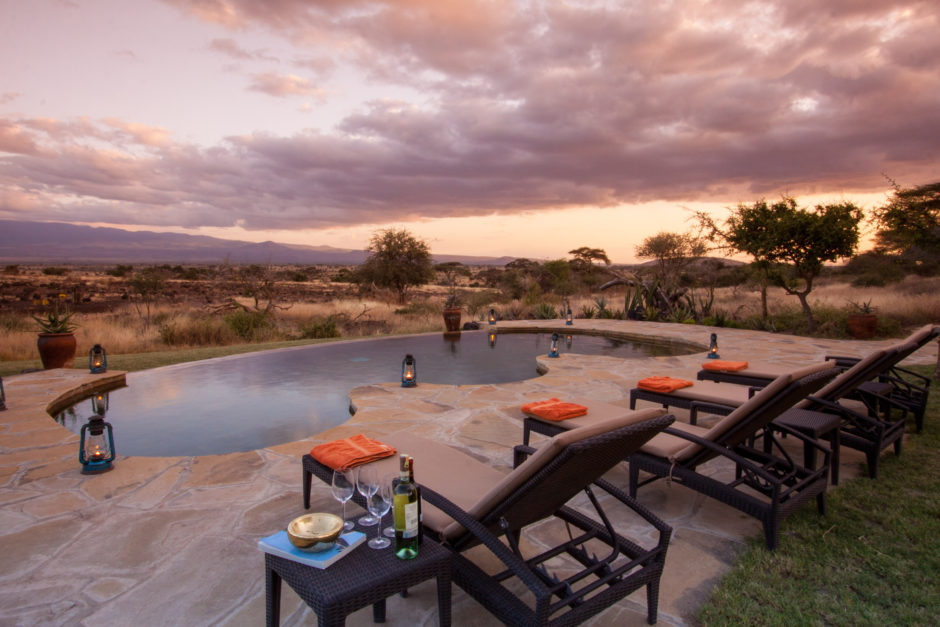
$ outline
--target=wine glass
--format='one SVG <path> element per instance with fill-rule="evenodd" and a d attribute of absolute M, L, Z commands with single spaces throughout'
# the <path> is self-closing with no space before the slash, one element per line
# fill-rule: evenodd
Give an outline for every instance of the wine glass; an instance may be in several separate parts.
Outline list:
<path fill-rule="evenodd" d="M 357 488 L 360 494 L 368 500 L 376 493 L 379 488 L 379 477 L 377 468 L 371 464 L 366 464 L 358 468 L 356 483 Z M 362 526 L 370 526 L 379 523 L 378 518 L 371 515 L 367 515 L 359 518 L 358 523 Z"/>
<path fill-rule="evenodd" d="M 368 541 L 368 545 L 374 549 L 382 549 L 388 547 L 391 543 L 389 539 L 381 535 L 381 522 L 382 518 L 391 508 L 393 497 L 391 482 L 383 479 L 379 483 L 377 490 L 368 500 L 368 509 L 371 514 L 375 515 L 377 519 L 376 532 L 376 537 Z"/>
<path fill-rule="evenodd" d="M 331 491 L 334 498 L 342 503 L 343 507 L 343 511 L 344 531 L 350 531 L 355 527 L 354 522 L 346 520 L 346 503 L 352 496 L 355 490 L 353 472 L 351 469 L 340 469 L 333 471 L 331 486 Z"/>
<path fill-rule="evenodd" d="M 387 483 L 392 491 L 392 495 L 394 496 L 394 487 L 399 478 L 398 473 L 393 473 L 385 476 L 382 480 L 383 483 Z M 395 538 L 395 528 L 392 520 L 389 522 L 393 523 L 383 529 L 383 535 L 389 538 Z"/>

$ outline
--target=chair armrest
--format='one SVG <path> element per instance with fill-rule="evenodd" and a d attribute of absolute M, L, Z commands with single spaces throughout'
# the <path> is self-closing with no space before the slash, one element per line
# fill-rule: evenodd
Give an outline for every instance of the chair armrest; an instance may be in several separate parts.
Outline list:
<path fill-rule="evenodd" d="M 703 447 L 716 454 L 726 458 L 739 465 L 747 468 L 762 479 L 770 483 L 777 485 L 781 483 L 777 478 L 763 468 L 758 466 L 748 459 L 723 446 L 689 433 L 669 427 L 662 432 L 688 440 Z"/>
<path fill-rule="evenodd" d="M 698 413 L 700 410 L 719 415 L 726 416 L 736 409 L 734 406 L 712 403 L 704 401 L 692 401 L 689 409 L 690 415 L 690 424 L 695 425 L 697 424 Z"/>
<path fill-rule="evenodd" d="M 513 468 L 517 467 L 531 455 L 535 453 L 536 449 L 530 446 L 523 444 L 514 446 L 513 451 Z"/>

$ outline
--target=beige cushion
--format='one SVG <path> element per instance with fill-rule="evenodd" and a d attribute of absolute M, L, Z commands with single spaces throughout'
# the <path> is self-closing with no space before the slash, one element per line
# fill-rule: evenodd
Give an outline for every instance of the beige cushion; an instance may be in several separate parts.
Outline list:
<path fill-rule="evenodd" d="M 671 397 L 707 402 L 735 407 L 740 405 L 748 400 L 749 390 L 748 386 L 725 383 L 719 383 L 708 381 L 695 381 L 693 386 L 679 389 L 667 394 Z"/>
<path fill-rule="evenodd" d="M 641 447 L 641 451 L 653 455 L 668 459 L 676 459 L 676 455 L 691 444 L 688 440 L 666 433 L 659 433 Z M 708 428 L 683 423 L 675 422 L 669 428 L 682 431 L 701 437 L 705 437 L 708 431 Z"/>
<path fill-rule="evenodd" d="M 841 387 L 846 379 L 853 378 L 857 372 L 867 368 L 873 363 L 878 360 L 883 359 L 887 352 L 884 350 L 878 350 L 870 353 L 846 371 L 840 374 L 813 395 L 826 400 L 834 401 L 839 399 L 830 398 L 834 391 Z M 812 402 L 808 399 L 805 399 L 796 404 L 796 408 L 806 408 L 810 406 Z"/>
<path fill-rule="evenodd" d="M 791 375 L 785 374 L 775 379 L 751 398 L 719 421 L 705 432 L 702 437 L 711 441 L 717 441 L 735 425 L 749 417 L 754 410 L 761 407 L 771 399 L 781 390 L 791 383 L 793 379 Z M 680 461 L 688 459 L 698 452 L 702 448 L 697 444 L 687 442 L 687 446 L 675 453 L 673 459 Z"/>
<path fill-rule="evenodd" d="M 922 327 L 914 332 L 904 340 L 904 344 L 912 342 L 918 345 L 922 344 L 929 339 L 931 335 L 935 333 L 936 325 L 929 324 Z"/>
<path fill-rule="evenodd" d="M 655 408 L 633 412 L 628 411 L 612 419 L 598 420 L 595 424 L 566 431 L 551 438 L 522 464 L 507 475 L 452 447 L 405 432 L 399 432 L 381 437 L 382 441 L 395 447 L 398 452 L 412 455 L 415 459 L 415 480 L 444 496 L 476 518 L 483 516 L 543 467 L 568 445 L 594 435 L 664 415 L 666 410 Z M 423 523 L 448 539 L 458 536 L 464 531 L 461 526 L 439 509 L 425 503 L 422 507 Z M 397 466 L 397 456 L 378 462 L 391 473 Z"/>
<path fill-rule="evenodd" d="M 634 411 L 621 406 L 605 402 L 579 399 L 563 399 L 566 401 L 576 403 L 588 408 L 586 415 L 559 421 L 546 420 L 536 415 L 519 410 L 523 416 L 566 429 L 571 429 L 593 425 L 600 421 L 615 419 L 627 416 L 634 416 L 634 422 L 640 422 L 656 416 L 652 416 L 642 411 Z"/>

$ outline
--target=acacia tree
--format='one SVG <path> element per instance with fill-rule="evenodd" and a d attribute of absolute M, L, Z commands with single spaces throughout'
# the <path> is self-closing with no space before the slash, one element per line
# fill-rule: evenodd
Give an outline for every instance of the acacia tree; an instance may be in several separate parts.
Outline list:
<path fill-rule="evenodd" d="M 580 276 L 582 282 L 590 288 L 596 286 L 598 282 L 597 275 L 597 268 L 593 262 L 601 262 L 606 266 L 610 266 L 611 262 L 606 252 L 602 249 L 583 246 L 568 252 L 574 258 L 569 262 L 571 268 L 576 274 Z"/>
<path fill-rule="evenodd" d="M 424 241 L 417 238 L 406 230 L 385 229 L 373 233 L 368 250 L 371 254 L 358 270 L 360 281 L 370 282 L 380 287 L 392 288 L 397 291 L 399 303 L 404 304 L 408 287 L 424 285 L 435 278 L 429 245 Z"/>
<path fill-rule="evenodd" d="M 874 221 L 877 226 L 876 240 L 878 248 L 885 252 L 898 254 L 915 259 L 937 259 L 940 255 L 940 181 L 904 190 L 894 183 L 894 196 L 886 205 L 874 209 Z"/>
<path fill-rule="evenodd" d="M 750 205 L 741 204 L 732 209 L 722 228 L 707 215 L 699 212 L 698 217 L 712 238 L 721 242 L 724 248 L 751 255 L 756 265 L 775 283 L 799 299 L 810 334 L 816 331 L 816 324 L 808 299 L 815 279 L 821 271 L 824 262 L 851 256 L 858 246 L 859 226 L 863 216 L 861 209 L 850 202 L 817 206 L 811 210 L 799 208 L 794 198 L 785 197 L 770 206 L 764 199 Z"/>
<path fill-rule="evenodd" d="M 669 288 L 673 287 L 678 283 L 680 271 L 696 257 L 702 256 L 706 251 L 705 243 L 698 237 L 688 233 L 684 234 L 665 232 L 661 232 L 646 238 L 635 250 L 638 258 L 656 259 L 659 279 L 663 286 Z"/>

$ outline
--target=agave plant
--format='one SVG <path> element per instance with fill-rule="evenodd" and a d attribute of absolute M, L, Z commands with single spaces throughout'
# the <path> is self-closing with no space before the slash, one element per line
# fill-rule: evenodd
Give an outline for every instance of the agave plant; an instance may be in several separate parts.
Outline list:
<path fill-rule="evenodd" d="M 64 295 L 60 295 L 53 303 L 52 309 L 45 312 L 40 316 L 32 316 L 40 329 L 40 333 L 47 334 L 70 333 L 76 329 L 78 325 L 71 322 L 73 314 L 65 304 L 61 310 L 58 302 L 64 300 Z M 43 304 L 49 304 L 44 299 Z"/>

